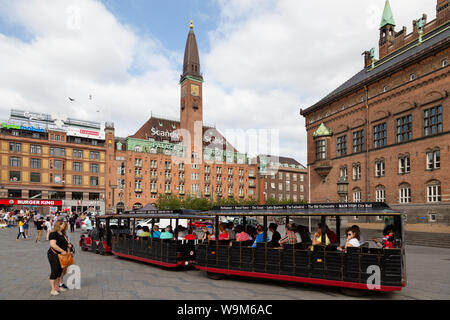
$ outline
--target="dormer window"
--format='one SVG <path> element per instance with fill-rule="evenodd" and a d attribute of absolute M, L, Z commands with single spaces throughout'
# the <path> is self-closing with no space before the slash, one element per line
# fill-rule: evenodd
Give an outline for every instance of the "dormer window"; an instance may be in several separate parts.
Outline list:
<path fill-rule="evenodd" d="M 389 87 L 388 86 L 384 86 L 383 88 L 383 92 L 387 92 L 389 89 Z"/>
<path fill-rule="evenodd" d="M 442 67 L 446 67 L 448 64 L 448 60 L 446 59 L 445 58 L 442 62 Z"/>
<path fill-rule="evenodd" d="M 410 75 L 410 81 L 416 80 L 415 79 L 415 74 L 413 73 L 411 74 Z"/>

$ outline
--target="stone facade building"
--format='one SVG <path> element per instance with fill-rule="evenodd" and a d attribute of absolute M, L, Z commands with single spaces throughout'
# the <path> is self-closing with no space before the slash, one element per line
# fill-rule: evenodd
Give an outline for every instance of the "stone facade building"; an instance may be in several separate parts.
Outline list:
<path fill-rule="evenodd" d="M 448 165 L 450 154 L 450 111 L 449 98 L 450 82 L 448 62 L 450 49 L 450 9 L 448 0 L 437 0 L 437 19 L 428 22 L 426 14 L 413 22 L 413 31 L 408 34 L 405 27 L 396 32 L 395 20 L 387 0 L 380 27 L 379 60 L 375 59 L 375 49 L 364 52 L 364 69 L 317 103 L 300 113 L 305 117 L 308 143 L 308 164 L 310 171 L 312 202 L 367 201 L 377 201 L 386 202 L 394 208 L 403 209 L 409 223 L 424 221 L 429 222 L 447 222 L 450 214 L 450 169 Z"/>
<path fill-rule="evenodd" d="M 259 188 L 259 204 L 265 204 L 268 200 L 272 199 L 277 201 L 296 202 L 308 201 L 308 180 L 307 169 L 297 161 L 295 159 L 287 157 L 279 157 L 267 155 L 258 155 L 259 173 L 258 180 Z"/>
<path fill-rule="evenodd" d="M 49 213 L 50 207 L 61 210 L 104 212 L 105 172 L 106 163 L 104 133 L 100 123 L 67 118 L 62 119 L 53 115 L 15 110 L 11 110 L 11 116 L 9 120 L 3 122 L 0 131 L 0 154 L 1 158 L 0 193 L 0 199 L 3 207 L 19 209 L 26 207 L 44 213 Z M 25 202 L 21 205 L 16 200 L 31 200 Z M 56 202 L 40 201 L 36 200 L 56 200 Z"/>

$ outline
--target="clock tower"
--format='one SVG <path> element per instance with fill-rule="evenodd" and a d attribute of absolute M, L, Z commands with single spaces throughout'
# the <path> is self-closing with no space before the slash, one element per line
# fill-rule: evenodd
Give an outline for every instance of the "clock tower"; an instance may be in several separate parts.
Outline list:
<path fill-rule="evenodd" d="M 200 72 L 200 65 L 198 49 L 195 35 L 193 29 L 193 23 L 191 18 L 190 28 L 186 44 L 184 57 L 183 70 L 180 80 L 181 91 L 180 114 L 180 128 L 188 131 L 191 136 L 191 142 L 192 152 L 196 152 L 198 158 L 202 159 L 202 151 L 203 119 L 202 96 L 202 88 L 203 78 Z M 195 145 L 199 150 L 194 150 L 194 141 L 198 141 Z M 194 132 L 196 128 L 198 132 Z"/>

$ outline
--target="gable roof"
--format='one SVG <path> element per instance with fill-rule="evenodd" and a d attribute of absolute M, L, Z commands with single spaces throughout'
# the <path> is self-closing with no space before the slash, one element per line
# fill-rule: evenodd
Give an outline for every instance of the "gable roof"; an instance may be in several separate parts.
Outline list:
<path fill-rule="evenodd" d="M 414 41 L 376 62 L 374 70 L 369 66 L 358 73 L 315 104 L 304 110 L 301 110 L 301 115 L 306 115 L 316 110 L 341 98 L 350 93 L 355 91 L 372 82 L 376 81 L 380 78 L 390 73 L 396 68 L 403 67 L 412 63 L 419 57 L 428 55 L 433 52 L 436 48 L 447 48 L 450 41 L 450 31 L 449 27 L 450 23 L 449 21 L 438 28 L 427 34 L 423 38 L 423 42 L 420 44 L 418 39 Z"/>

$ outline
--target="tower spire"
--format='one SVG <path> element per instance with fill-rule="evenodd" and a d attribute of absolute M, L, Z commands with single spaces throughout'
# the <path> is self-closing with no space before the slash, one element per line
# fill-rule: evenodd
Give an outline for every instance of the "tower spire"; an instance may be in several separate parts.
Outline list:
<path fill-rule="evenodd" d="M 395 22 L 394 20 L 392 11 L 390 5 L 389 0 L 386 0 L 382 18 L 380 26 L 380 28 L 382 28 L 387 25 L 391 25 L 395 26 Z"/>
<path fill-rule="evenodd" d="M 202 80 L 200 69 L 200 65 L 199 54 L 195 34 L 192 27 L 194 27 L 192 17 L 190 23 L 190 28 L 187 39 L 186 44 L 184 56 L 183 71 L 181 77 L 181 81 L 187 77 L 185 76 L 191 76 Z"/>

